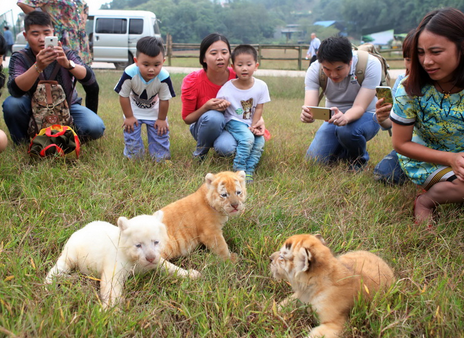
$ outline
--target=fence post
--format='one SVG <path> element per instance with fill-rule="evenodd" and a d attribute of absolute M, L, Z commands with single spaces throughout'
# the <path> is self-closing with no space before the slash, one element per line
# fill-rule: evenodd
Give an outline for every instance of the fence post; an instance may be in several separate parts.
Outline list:
<path fill-rule="evenodd" d="M 168 32 L 166 35 L 166 45 L 168 60 L 168 66 L 171 66 L 171 62 L 172 48 L 172 37 Z"/>
<path fill-rule="evenodd" d="M 258 62 L 261 66 L 261 56 L 262 58 L 261 51 L 261 46 L 262 45 L 258 44 Z"/>
<path fill-rule="evenodd" d="M 298 45 L 298 70 L 302 70 L 302 45 Z"/>

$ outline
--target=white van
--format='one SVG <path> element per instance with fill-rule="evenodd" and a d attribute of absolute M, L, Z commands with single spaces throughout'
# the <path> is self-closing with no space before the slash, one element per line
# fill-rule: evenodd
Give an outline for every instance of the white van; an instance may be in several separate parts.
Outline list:
<path fill-rule="evenodd" d="M 87 32 L 89 36 L 90 47 L 93 54 L 93 61 L 98 62 L 113 62 L 117 69 L 123 69 L 128 65 L 133 63 L 133 58 L 135 55 L 137 41 L 144 36 L 150 36 L 161 37 L 156 15 L 149 11 L 127 10 L 97 10 L 89 13 L 87 25 Z"/>

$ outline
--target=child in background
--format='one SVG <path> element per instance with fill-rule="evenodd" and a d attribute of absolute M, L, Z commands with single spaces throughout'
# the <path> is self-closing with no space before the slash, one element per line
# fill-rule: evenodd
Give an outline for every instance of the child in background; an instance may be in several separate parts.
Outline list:
<path fill-rule="evenodd" d="M 226 130 L 231 133 L 238 143 L 234 163 L 234 171 L 242 170 L 246 172 L 246 179 L 247 183 L 253 183 L 253 175 L 262 153 L 265 141 L 263 136 L 257 136 L 256 125 L 262 116 L 264 103 L 269 102 L 270 98 L 268 88 L 265 82 L 253 77 L 254 72 L 258 69 L 257 54 L 255 48 L 249 45 L 239 45 L 234 50 L 231 56 L 232 62 L 232 66 L 237 75 L 238 79 L 233 79 L 225 83 L 219 91 L 217 97 L 229 101 L 230 105 L 225 111 Z"/>
<path fill-rule="evenodd" d="M 169 107 L 169 99 L 175 96 L 170 77 L 168 72 L 162 68 L 165 60 L 164 49 L 162 42 L 154 37 L 146 36 L 137 41 L 135 63 L 127 67 L 118 83 L 114 89 L 119 95 L 119 99 L 125 118 L 123 123 L 125 144 L 124 155 L 129 158 L 140 158 L 144 153 L 144 147 L 141 135 L 142 123 L 147 125 L 148 146 L 151 157 L 160 162 L 170 159 L 170 152 L 169 129 L 167 121 L 167 115 Z"/>

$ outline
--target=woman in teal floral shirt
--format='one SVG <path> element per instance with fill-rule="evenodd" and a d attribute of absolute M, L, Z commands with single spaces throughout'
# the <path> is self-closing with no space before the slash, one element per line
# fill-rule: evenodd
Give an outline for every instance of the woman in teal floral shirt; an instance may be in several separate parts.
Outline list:
<path fill-rule="evenodd" d="M 421 186 L 426 192 L 416 198 L 414 212 L 416 223 L 431 223 L 435 206 L 445 203 L 464 203 L 464 13 L 451 7 L 430 12 L 422 20 L 417 29 L 411 53 L 411 67 L 409 76 L 398 89 L 391 117 L 393 124 L 393 146 L 399 154 L 400 163 L 404 171 L 413 182 Z"/>

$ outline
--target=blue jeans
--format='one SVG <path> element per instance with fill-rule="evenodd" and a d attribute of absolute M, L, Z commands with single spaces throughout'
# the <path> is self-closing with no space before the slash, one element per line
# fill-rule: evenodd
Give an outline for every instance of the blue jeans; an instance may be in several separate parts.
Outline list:
<path fill-rule="evenodd" d="M 377 133 L 380 127 L 373 119 L 373 113 L 364 113 L 361 118 L 344 126 L 337 126 L 331 123 L 325 122 L 321 125 L 309 147 L 306 154 L 306 159 L 314 159 L 325 164 L 329 164 L 341 160 L 345 160 L 351 163 L 366 164 L 370 158 L 366 149 L 367 141 L 373 138 Z"/>
<path fill-rule="evenodd" d="M 133 132 L 128 132 L 124 131 L 124 138 L 125 142 L 124 155 L 129 158 L 139 158 L 143 156 L 144 152 L 144 145 L 141 134 L 142 130 L 142 125 L 145 124 L 147 128 L 148 147 L 151 157 L 158 162 L 169 159 L 171 158 L 170 151 L 170 146 L 169 131 L 163 135 L 158 135 L 157 133 L 158 129 L 155 129 L 154 125 L 156 121 L 150 120 L 138 120 L 138 127 L 134 124 L 134 128 Z"/>
<path fill-rule="evenodd" d="M 265 141 L 263 136 L 257 136 L 253 134 L 245 123 L 235 120 L 230 120 L 225 127 L 228 132 L 234 137 L 238 144 L 236 154 L 234 160 L 234 171 L 242 170 L 249 174 L 253 174 L 260 159 L 264 148 Z"/>
<path fill-rule="evenodd" d="M 31 100 L 28 96 L 16 97 L 8 96 L 3 103 L 4 120 L 8 128 L 12 139 L 15 144 L 19 144 L 23 142 L 29 142 L 30 139 L 27 133 L 28 125 L 32 114 L 31 107 Z M 75 131 L 81 140 L 90 140 L 97 139 L 103 136 L 105 126 L 101 118 L 89 109 L 79 104 L 72 104 L 70 108 L 70 112 L 74 120 Z"/>
<path fill-rule="evenodd" d="M 376 166 L 374 169 L 374 179 L 385 183 L 396 184 L 401 185 L 408 181 L 408 177 L 403 171 L 399 163 L 397 152 L 393 149 L 389 154 L 384 157 Z"/>
<path fill-rule="evenodd" d="M 213 147 L 218 154 L 222 156 L 232 156 L 235 152 L 237 145 L 236 141 L 228 131 L 224 130 L 225 124 L 224 114 L 222 112 L 211 110 L 203 114 L 198 120 L 198 121 L 190 125 L 190 131 L 192 135 L 197 142 L 197 147 L 193 154 L 195 157 L 205 155 L 208 153 L 209 149 Z"/>

